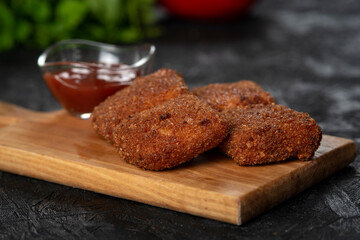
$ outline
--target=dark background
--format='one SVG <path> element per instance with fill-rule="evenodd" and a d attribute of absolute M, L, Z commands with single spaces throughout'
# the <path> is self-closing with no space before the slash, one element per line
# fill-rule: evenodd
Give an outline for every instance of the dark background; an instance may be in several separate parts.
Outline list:
<path fill-rule="evenodd" d="M 202 22 L 170 18 L 161 22 L 166 31 L 162 38 L 150 41 L 157 46 L 156 68 L 169 67 L 181 72 L 190 87 L 216 82 L 230 82 L 246 79 L 254 80 L 273 95 L 278 102 L 299 111 L 307 112 L 322 126 L 323 133 L 352 139 L 360 147 L 360 1 L 297 1 L 277 0 L 273 1 L 259 1 L 246 16 L 229 20 Z M 325 180 L 242 226 L 236 226 L 138 203 L 2 172 L 0 172 L 0 239 L 100 239 L 127 238 L 145 239 L 360 239 L 360 160 L 358 156 L 352 164 Z M 41 77 L 35 61 L 42 51 L 19 48 L 0 54 L 0 100 L 13 103 L 34 110 L 47 111 L 61 108 L 51 95 Z"/>

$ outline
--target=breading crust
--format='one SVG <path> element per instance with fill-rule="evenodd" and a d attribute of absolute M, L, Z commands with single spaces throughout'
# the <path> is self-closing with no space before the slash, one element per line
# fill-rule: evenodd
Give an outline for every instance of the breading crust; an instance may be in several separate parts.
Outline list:
<path fill-rule="evenodd" d="M 223 112 L 223 115 L 227 121 L 230 127 L 230 132 L 226 139 L 220 145 L 220 149 L 234 160 L 238 165 L 251 165 L 260 164 L 283 161 L 292 158 L 297 158 L 301 160 L 308 160 L 312 157 L 319 146 L 322 136 L 321 128 L 316 123 L 307 113 L 301 113 L 293 110 L 281 105 L 255 105 L 250 107 L 233 109 Z"/>
<path fill-rule="evenodd" d="M 189 94 L 185 94 L 177 98 L 172 99 L 165 103 L 158 106 L 141 112 L 123 120 L 115 128 L 113 141 L 122 159 L 130 163 L 149 170 L 160 170 L 170 168 L 192 159 L 198 155 L 216 146 L 226 137 L 228 130 L 227 124 L 223 118 L 214 110 L 194 96 Z"/>
<path fill-rule="evenodd" d="M 252 81 L 244 80 L 237 82 L 233 83 L 211 84 L 193 89 L 192 92 L 197 96 L 203 101 L 207 103 L 216 110 L 221 111 L 228 109 L 232 109 L 240 107 L 243 107 L 254 104 L 270 104 L 275 103 L 274 98 L 268 93 L 263 90 L 259 85 Z"/>
<path fill-rule="evenodd" d="M 112 133 L 117 124 L 119 124 L 121 120 L 127 118 L 128 116 L 156 106 L 168 100 L 179 96 L 189 91 L 181 75 L 174 70 L 166 69 L 160 69 L 155 73 L 135 79 L 129 87 L 119 91 L 105 100 L 105 101 L 96 107 L 92 113 L 91 120 L 94 128 L 96 132 L 107 140 L 112 142 Z"/>
<path fill-rule="evenodd" d="M 181 76 L 176 71 L 168 69 L 162 69 L 152 74 L 137 78 L 132 85 L 110 97 L 94 109 L 91 119 L 95 130 L 107 140 L 114 144 L 123 160 L 142 168 L 152 170 L 160 170 L 174 167 L 195 157 L 199 154 L 220 144 L 219 148 L 239 165 L 252 165 L 283 161 L 290 158 L 298 158 L 302 160 L 310 159 L 319 146 L 322 135 L 320 128 L 308 114 L 297 112 L 281 105 L 276 105 L 273 97 L 254 82 L 245 80 L 234 83 L 218 84 L 212 84 L 192 90 L 191 94 Z"/>

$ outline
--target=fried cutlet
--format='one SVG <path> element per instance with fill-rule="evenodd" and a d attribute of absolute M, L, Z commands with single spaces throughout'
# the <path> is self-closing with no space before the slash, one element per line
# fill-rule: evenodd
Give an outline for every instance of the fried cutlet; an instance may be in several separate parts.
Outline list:
<path fill-rule="evenodd" d="M 274 98 L 268 93 L 263 90 L 259 85 L 252 81 L 244 80 L 237 82 L 233 83 L 211 84 L 203 87 L 199 87 L 192 90 L 193 93 L 197 96 L 203 101 L 207 103 L 216 110 L 221 111 L 228 109 L 234 109 L 232 108 L 242 107 L 254 104 L 263 104 L 265 105 L 275 103 Z"/>
<path fill-rule="evenodd" d="M 112 96 L 108 98 L 94 109 L 91 116 L 91 120 L 94 128 L 97 132 L 100 135 L 110 142 L 112 141 L 112 134 L 113 130 L 118 123 L 129 116 L 160 104 L 172 98 L 174 98 L 189 91 L 181 75 L 174 70 L 166 69 L 160 69 L 155 73 L 135 79 L 129 87 L 119 91 Z"/>
<path fill-rule="evenodd" d="M 193 95 L 189 94 L 185 94 L 155 107 L 130 116 L 119 123 L 114 130 L 113 138 L 114 146 L 116 147 L 121 158 L 128 162 L 144 169 L 153 170 L 160 170 L 174 167 L 180 164 L 188 161 L 200 154 L 218 145 L 226 136 L 228 131 L 227 123 L 216 111 Z"/>
<path fill-rule="evenodd" d="M 253 105 L 252 107 L 240 108 L 224 111 L 223 115 L 229 124 L 230 132 L 228 136 L 220 145 L 220 149 L 234 160 L 238 165 L 251 165 L 260 164 L 283 161 L 292 158 L 297 158 L 301 160 L 308 160 L 312 157 L 319 146 L 322 136 L 321 128 L 316 123 L 307 113 L 298 112 L 281 105 Z"/>

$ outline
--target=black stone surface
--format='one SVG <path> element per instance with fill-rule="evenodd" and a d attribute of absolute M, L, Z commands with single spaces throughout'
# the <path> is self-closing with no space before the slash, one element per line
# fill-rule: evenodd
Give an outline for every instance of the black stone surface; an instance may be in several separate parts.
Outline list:
<path fill-rule="evenodd" d="M 183 74 L 188 84 L 192 87 L 214 82 L 230 82 L 248 78 L 259 83 L 276 98 L 277 102 L 297 110 L 308 112 L 321 126 L 324 133 L 353 139 L 360 148 L 360 2 L 348 0 L 342 1 L 297 1 L 277 0 L 273 1 L 260 1 L 247 16 L 229 21 L 207 23 L 172 19 L 166 20 L 163 25 L 167 32 L 160 40 L 152 41 L 157 45 L 156 68 L 167 67 L 176 69 Z M 358 155 L 354 162 L 334 175 L 240 227 L 232 225 L 82 190 L 6 173 L 0 171 L 0 239 L 283 239 L 360 239 L 360 159 Z M 44 84 L 36 64 L 40 51 L 19 49 L 0 54 L 0 100 L 13 103 L 33 110 L 48 111 L 60 108 Z"/>

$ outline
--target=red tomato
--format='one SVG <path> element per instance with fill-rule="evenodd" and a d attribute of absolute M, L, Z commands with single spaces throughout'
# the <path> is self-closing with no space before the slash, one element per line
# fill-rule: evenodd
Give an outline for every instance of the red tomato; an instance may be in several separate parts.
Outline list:
<path fill-rule="evenodd" d="M 160 0 L 160 3 L 172 13 L 172 14 L 180 16 L 189 18 L 204 19 L 214 19 L 245 12 L 254 2 L 254 0 Z"/>

